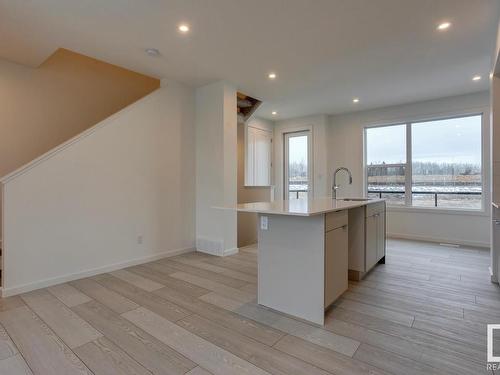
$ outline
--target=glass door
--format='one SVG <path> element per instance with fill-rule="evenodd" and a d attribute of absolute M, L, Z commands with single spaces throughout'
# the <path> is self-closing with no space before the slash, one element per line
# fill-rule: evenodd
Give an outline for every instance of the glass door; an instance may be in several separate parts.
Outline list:
<path fill-rule="evenodd" d="M 311 195 L 312 189 L 311 177 L 312 163 L 311 142 L 310 131 L 303 131 L 299 132 L 284 133 L 284 199 L 306 199 Z"/>

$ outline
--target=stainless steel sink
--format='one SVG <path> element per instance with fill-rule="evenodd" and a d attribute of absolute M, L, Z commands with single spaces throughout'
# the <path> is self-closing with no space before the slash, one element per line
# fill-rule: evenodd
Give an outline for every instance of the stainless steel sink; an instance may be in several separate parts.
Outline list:
<path fill-rule="evenodd" d="M 347 201 L 368 201 L 372 199 L 370 198 L 343 198 L 338 200 Z"/>

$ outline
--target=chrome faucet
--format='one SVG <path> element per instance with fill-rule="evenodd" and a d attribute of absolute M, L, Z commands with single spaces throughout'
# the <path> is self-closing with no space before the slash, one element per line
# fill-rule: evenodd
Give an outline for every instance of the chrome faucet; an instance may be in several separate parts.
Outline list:
<path fill-rule="evenodd" d="M 337 172 L 342 171 L 342 170 L 347 172 L 349 177 L 349 184 L 352 184 L 352 175 L 348 168 L 344 167 L 340 167 L 335 170 L 333 177 L 332 196 L 333 199 L 337 199 L 337 191 L 339 187 L 336 183 Z"/>

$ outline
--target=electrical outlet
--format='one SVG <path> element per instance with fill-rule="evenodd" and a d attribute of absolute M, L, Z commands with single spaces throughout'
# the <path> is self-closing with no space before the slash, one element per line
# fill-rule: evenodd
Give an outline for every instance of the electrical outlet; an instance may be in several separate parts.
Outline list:
<path fill-rule="evenodd" d="M 138 237 L 137 235 L 137 244 L 143 244 L 143 235 L 139 235 Z"/>
<path fill-rule="evenodd" d="M 268 217 L 266 216 L 261 216 L 260 219 L 260 229 L 263 230 L 268 230 Z"/>

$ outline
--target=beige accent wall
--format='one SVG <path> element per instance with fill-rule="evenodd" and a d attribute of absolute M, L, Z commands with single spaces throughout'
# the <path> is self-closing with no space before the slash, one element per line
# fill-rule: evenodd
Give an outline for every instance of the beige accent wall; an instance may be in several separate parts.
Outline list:
<path fill-rule="evenodd" d="M 246 203 L 264 201 L 270 201 L 270 187 L 244 187 L 245 165 L 245 123 L 239 123 L 237 135 L 238 151 L 238 203 Z M 253 213 L 249 213 L 239 212 L 237 217 L 238 223 L 238 247 L 242 247 L 257 243 L 257 214 Z"/>
<path fill-rule="evenodd" d="M 0 59 L 0 176 L 4 176 L 125 107 L 157 89 L 161 85 L 159 80 L 64 49 L 59 49 L 37 68 L 23 66 Z"/>

